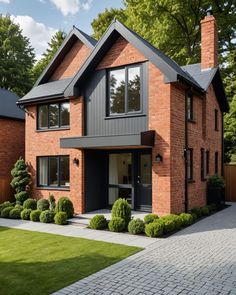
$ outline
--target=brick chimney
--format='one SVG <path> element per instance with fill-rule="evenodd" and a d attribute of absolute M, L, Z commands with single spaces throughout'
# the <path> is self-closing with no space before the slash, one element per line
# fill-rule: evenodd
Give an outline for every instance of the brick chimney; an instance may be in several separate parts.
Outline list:
<path fill-rule="evenodd" d="M 201 21 L 201 68 L 202 70 L 211 68 L 219 66 L 218 65 L 218 37 L 217 26 L 215 18 L 213 15 L 212 10 L 208 10 L 207 13 L 206 17 Z"/>

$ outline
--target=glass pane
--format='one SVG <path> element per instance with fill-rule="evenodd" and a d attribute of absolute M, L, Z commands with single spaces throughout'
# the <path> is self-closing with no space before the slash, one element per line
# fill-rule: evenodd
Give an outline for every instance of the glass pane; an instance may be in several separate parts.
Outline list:
<path fill-rule="evenodd" d="M 128 112 L 133 112 L 140 111 L 141 107 L 140 106 L 140 82 L 140 67 L 134 67 L 132 68 L 128 68 Z"/>
<path fill-rule="evenodd" d="M 50 127 L 59 127 L 59 105 L 57 104 L 51 104 L 49 107 L 49 119 Z"/>
<path fill-rule="evenodd" d="M 61 126 L 69 126 L 70 124 L 70 106 L 69 102 L 65 102 L 67 103 L 62 103 L 61 106 Z"/>
<path fill-rule="evenodd" d="M 122 153 L 118 154 L 110 154 L 109 157 L 109 184 L 131 184 L 132 182 L 132 157 L 131 153 Z"/>
<path fill-rule="evenodd" d="M 151 164 L 151 155 L 147 154 L 141 154 L 140 165 L 140 183 L 145 184 L 151 184 L 151 171 L 152 173 Z"/>
<path fill-rule="evenodd" d="M 193 178 L 192 163 L 193 159 L 192 158 L 192 150 L 189 149 L 187 153 L 188 158 L 187 160 L 188 168 L 187 166 L 188 170 L 187 168 L 188 179 L 192 179 Z"/>
<path fill-rule="evenodd" d="M 48 128 L 48 106 L 46 105 L 41 105 L 43 106 L 39 106 L 38 113 L 38 128 L 42 129 L 44 128 Z"/>
<path fill-rule="evenodd" d="M 130 188 L 111 188 L 110 186 L 109 191 L 109 205 L 113 205 L 115 201 L 119 198 L 125 198 L 129 202 L 130 206 L 132 202 L 132 189 Z"/>
<path fill-rule="evenodd" d="M 57 157 L 49 157 L 49 169 L 50 167 L 49 176 L 49 185 L 52 186 L 58 186 L 58 174 L 57 169 L 58 171 L 57 166 Z"/>
<path fill-rule="evenodd" d="M 190 95 L 188 95 L 188 101 L 187 99 L 188 106 L 187 104 L 188 112 L 188 119 L 192 119 L 192 96 Z"/>
<path fill-rule="evenodd" d="M 110 86 L 109 84 L 110 90 L 110 114 L 117 114 L 124 113 L 125 111 L 125 69 L 118 69 L 120 70 L 116 70 L 110 71 L 110 82 L 109 80 Z"/>
<path fill-rule="evenodd" d="M 62 156 L 64 157 L 60 157 L 60 185 L 63 186 L 68 186 L 70 185 L 69 178 L 69 156 Z"/>
<path fill-rule="evenodd" d="M 46 157 L 43 157 L 39 158 L 39 185 L 43 185 L 44 186 L 48 185 L 47 181 L 48 179 L 48 158 Z"/>

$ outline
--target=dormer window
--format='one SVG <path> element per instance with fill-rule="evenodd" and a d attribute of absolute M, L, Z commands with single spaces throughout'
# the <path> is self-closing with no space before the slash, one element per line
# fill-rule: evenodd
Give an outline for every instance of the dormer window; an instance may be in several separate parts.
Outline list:
<path fill-rule="evenodd" d="M 68 128 L 70 124 L 70 106 L 69 102 L 64 102 L 60 103 L 55 103 L 42 105 L 38 106 L 37 126 L 38 130 L 54 129 L 63 128 Z"/>
<path fill-rule="evenodd" d="M 133 65 L 132 66 L 128 66 L 120 68 L 110 70 L 108 73 L 108 95 L 109 99 L 108 104 L 108 115 L 112 116 L 115 115 L 124 115 L 136 113 L 140 113 L 141 111 L 142 100 L 141 95 L 141 65 Z"/>

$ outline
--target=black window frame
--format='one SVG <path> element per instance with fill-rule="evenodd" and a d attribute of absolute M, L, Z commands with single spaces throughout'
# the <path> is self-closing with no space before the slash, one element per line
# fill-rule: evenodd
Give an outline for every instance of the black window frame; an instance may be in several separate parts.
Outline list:
<path fill-rule="evenodd" d="M 200 155 L 201 161 L 200 165 L 200 169 L 201 181 L 204 181 L 205 179 L 205 152 L 204 148 L 201 148 Z"/>
<path fill-rule="evenodd" d="M 56 189 L 70 189 L 70 184 L 69 186 L 63 185 L 61 185 L 61 168 L 60 170 L 61 163 L 60 159 L 63 157 L 68 157 L 69 169 L 69 184 L 70 182 L 70 156 L 68 155 L 60 155 L 58 156 L 37 156 L 36 160 L 37 164 L 37 187 L 41 188 Z M 47 171 L 48 169 L 47 178 L 47 185 L 42 185 L 39 183 L 40 171 L 40 158 L 47 158 Z M 49 158 L 56 158 L 57 160 L 57 181 L 58 185 L 50 185 L 50 163 Z"/>
<path fill-rule="evenodd" d="M 188 181 L 193 181 L 194 178 L 193 173 L 193 148 L 188 148 L 187 153 L 187 161 L 188 167 L 187 172 L 188 172 L 189 172 L 190 169 L 190 171 L 190 175 L 187 173 L 187 177 Z M 189 170 L 189 166 L 190 168 Z"/>
<path fill-rule="evenodd" d="M 69 113 L 69 125 L 61 125 L 61 105 L 68 103 L 70 108 L 70 101 L 68 100 L 60 102 L 53 102 L 45 104 L 39 104 L 37 107 L 37 130 L 41 131 L 44 130 L 52 130 L 65 129 L 69 129 L 70 127 L 70 110 Z M 58 126 L 55 126 L 51 127 L 50 124 L 50 105 L 58 105 L 59 113 L 58 124 L 59 122 Z M 48 126 L 46 127 L 40 127 L 39 124 L 39 108 L 43 106 L 47 106 Z"/>
<path fill-rule="evenodd" d="M 187 120 L 190 121 L 194 121 L 193 110 L 193 94 L 191 92 L 187 92 Z M 189 98 L 190 100 L 190 109 L 188 108 L 189 104 L 188 101 L 189 103 Z"/>
<path fill-rule="evenodd" d="M 219 119 L 218 116 L 219 118 L 218 114 L 218 110 L 216 108 L 214 112 L 215 114 L 215 131 L 219 131 Z"/>
<path fill-rule="evenodd" d="M 219 161 L 218 151 L 216 151 L 215 154 L 215 174 L 218 174 L 219 171 L 218 166 L 218 159 Z"/>
<path fill-rule="evenodd" d="M 108 69 L 106 73 L 107 86 L 106 105 L 106 116 L 109 117 L 116 117 L 134 115 L 139 115 L 143 113 L 143 85 L 144 81 L 143 76 L 143 66 L 142 62 L 137 64 L 133 64 L 116 67 Z M 114 114 L 110 113 L 110 72 L 117 70 L 121 70 L 119 69 L 125 69 L 125 112 L 121 113 Z M 128 69 L 130 68 L 134 68 L 139 66 L 140 70 L 140 109 L 141 110 L 137 111 L 128 112 Z"/>
<path fill-rule="evenodd" d="M 210 171 L 210 165 L 209 167 L 210 163 L 210 152 L 208 149 L 206 152 L 206 175 L 209 175 Z"/>

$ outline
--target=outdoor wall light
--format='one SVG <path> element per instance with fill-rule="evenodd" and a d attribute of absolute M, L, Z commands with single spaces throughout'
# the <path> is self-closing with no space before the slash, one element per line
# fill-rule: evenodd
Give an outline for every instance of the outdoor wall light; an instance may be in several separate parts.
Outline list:
<path fill-rule="evenodd" d="M 74 158 L 73 160 L 73 164 L 74 166 L 78 166 L 79 164 L 79 159 L 78 158 Z"/>
<path fill-rule="evenodd" d="M 159 163 L 163 161 L 163 157 L 159 154 L 155 157 L 155 162 Z"/>

